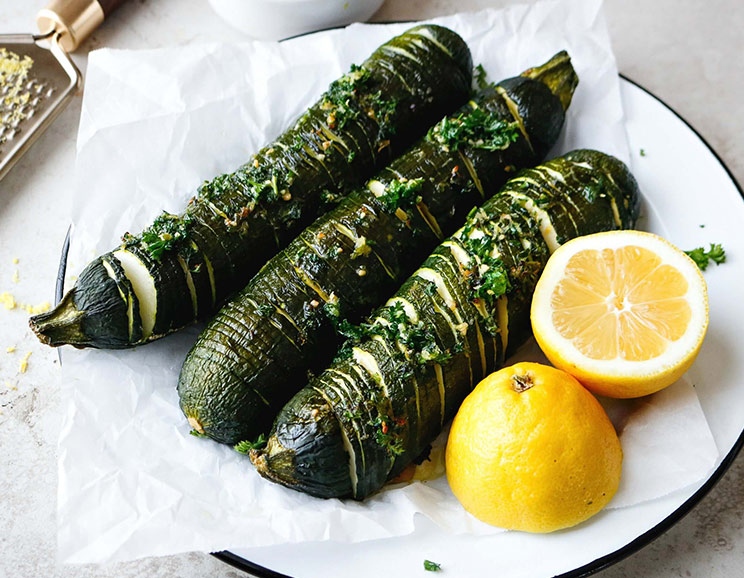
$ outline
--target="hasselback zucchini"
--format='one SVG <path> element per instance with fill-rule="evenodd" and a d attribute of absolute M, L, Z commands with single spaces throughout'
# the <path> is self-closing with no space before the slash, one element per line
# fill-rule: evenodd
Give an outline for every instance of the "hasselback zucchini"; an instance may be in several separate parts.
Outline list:
<path fill-rule="evenodd" d="M 390 295 L 444 237 L 457 229 L 470 209 L 502 184 L 514 169 L 533 165 L 541 160 L 558 137 L 577 79 L 565 51 L 542 66 L 483 90 L 453 116 L 443 118 L 422 140 L 338 206 L 303 231 L 288 247 L 268 262 L 240 293 L 230 300 L 206 328 L 184 362 L 178 385 L 181 407 L 195 431 L 219 441 L 234 444 L 267 432 L 278 410 L 292 396 L 308 370 L 322 369 L 331 359 L 340 341 L 333 326 L 342 333 Z"/>
<path fill-rule="evenodd" d="M 338 359 L 291 400 L 279 413 L 265 449 L 251 451 L 251 459 L 263 477 L 316 496 L 364 498 L 401 472 L 404 467 L 420 455 L 452 417 L 467 394 L 482 378 L 502 365 L 504 361 L 530 334 L 529 310 L 534 287 L 550 253 L 566 240 L 580 235 L 633 226 L 638 213 L 639 194 L 635 180 L 621 161 L 596 151 L 579 150 L 520 173 L 503 187 L 500 193 L 468 217 L 466 225 L 438 247 L 398 292 L 370 317 L 359 340 L 347 342 Z"/>
<path fill-rule="evenodd" d="M 55 346 L 69 343 L 77 347 L 124 348 L 157 339 L 215 311 L 227 296 L 242 288 L 263 263 L 291 240 L 302 227 L 328 208 L 328 202 L 350 192 L 412 143 L 435 121 L 467 100 L 471 85 L 472 63 L 468 47 L 456 33 L 437 25 L 417 26 L 381 46 L 365 62 L 331 84 L 330 88 L 293 126 L 234 172 L 204 183 L 181 216 L 164 213 L 139 236 L 125 234 L 121 246 L 89 263 L 73 288 L 52 311 L 31 318 L 31 326 L 43 343 Z"/>

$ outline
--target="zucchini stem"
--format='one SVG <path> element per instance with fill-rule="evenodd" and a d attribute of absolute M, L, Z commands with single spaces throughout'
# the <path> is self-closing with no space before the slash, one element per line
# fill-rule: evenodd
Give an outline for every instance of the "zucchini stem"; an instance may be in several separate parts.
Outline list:
<path fill-rule="evenodd" d="M 29 323 L 30 327 L 42 343 L 55 347 L 68 343 L 74 345 L 86 343 L 87 339 L 83 331 L 81 322 L 86 312 L 78 310 L 73 301 L 73 293 L 69 292 L 64 298 L 54 309 L 30 318 Z"/>
<path fill-rule="evenodd" d="M 523 72 L 521 76 L 537 80 L 545 84 L 560 100 L 564 111 L 567 110 L 571 102 L 573 94 L 578 83 L 578 77 L 572 66 L 570 57 L 565 50 L 554 55 L 551 59 L 541 66 L 531 68 Z"/>

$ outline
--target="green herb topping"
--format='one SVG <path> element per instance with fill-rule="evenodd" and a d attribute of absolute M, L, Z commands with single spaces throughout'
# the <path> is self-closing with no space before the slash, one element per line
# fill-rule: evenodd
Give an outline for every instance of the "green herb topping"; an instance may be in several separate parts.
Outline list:
<path fill-rule="evenodd" d="M 405 422 L 401 420 L 396 420 L 387 415 L 383 414 L 368 423 L 375 428 L 375 440 L 379 445 L 387 450 L 390 455 L 400 455 L 405 451 L 404 442 L 402 438 L 397 431 Z"/>
<path fill-rule="evenodd" d="M 441 565 L 435 562 L 433 562 L 429 560 L 424 560 L 423 564 L 425 570 L 434 572 L 442 570 L 441 569 Z"/>
<path fill-rule="evenodd" d="M 267 442 L 266 436 L 262 432 L 255 441 L 246 440 L 240 442 L 234 446 L 234 450 L 242 454 L 248 454 L 252 450 L 257 450 L 262 449 L 266 446 Z"/>
<path fill-rule="evenodd" d="M 471 257 L 471 269 L 469 273 L 471 299 L 475 301 L 482 300 L 490 307 L 494 306 L 496 300 L 507 292 L 511 288 L 507 272 L 502 261 L 494 256 L 496 245 L 495 239 L 491 235 L 485 234 L 479 237 L 465 236 L 462 240 L 464 247 Z"/>
<path fill-rule="evenodd" d="M 505 149 L 518 139 L 519 133 L 518 123 L 514 122 L 508 123 L 500 119 L 495 113 L 476 108 L 467 114 L 461 114 L 455 117 L 446 117 L 428 132 L 427 139 L 442 144 L 451 150 L 458 150 L 463 146 L 492 151 Z"/>
<path fill-rule="evenodd" d="M 360 66 L 352 65 L 349 72 L 331 84 L 328 90 L 323 96 L 323 109 L 333 111 L 329 115 L 331 128 L 343 128 L 349 121 L 357 118 L 361 111 L 357 98 L 358 90 L 368 83 L 370 76 L 370 71 Z"/>
<path fill-rule="evenodd" d="M 380 90 L 370 94 L 363 89 L 369 89 L 371 75 L 368 70 L 360 66 L 352 65 L 350 71 L 338 80 L 334 81 L 324 95 L 321 108 L 328 113 L 327 120 L 330 129 L 342 128 L 349 122 L 365 115 L 375 120 L 379 127 L 378 138 L 383 139 L 395 133 L 392 120 L 397 108 L 398 103 L 396 99 L 384 98 Z"/>
<path fill-rule="evenodd" d="M 381 317 L 386 320 L 388 324 L 376 323 L 371 326 L 370 332 L 387 337 L 389 341 L 401 343 L 411 352 L 411 357 L 417 364 L 422 365 L 434 363 L 444 363 L 450 359 L 452 355 L 450 351 L 443 351 L 436 342 L 434 332 L 420 320 L 416 323 L 411 322 L 403 306 L 399 301 L 391 305 L 383 308 Z"/>
<path fill-rule="evenodd" d="M 487 82 L 487 74 L 482 64 L 478 64 L 473 70 L 473 74 L 474 86 L 477 90 L 483 90 L 489 87 L 491 83 Z"/>
<path fill-rule="evenodd" d="M 422 201 L 421 193 L 423 185 L 423 178 L 411 179 L 401 178 L 390 182 L 386 187 L 385 192 L 379 199 L 389 211 L 393 212 L 399 208 L 411 208 Z"/>
<path fill-rule="evenodd" d="M 323 189 L 320 194 L 321 204 L 326 207 L 335 206 L 342 198 L 342 196 L 327 189 Z"/>
<path fill-rule="evenodd" d="M 164 212 L 156 218 L 152 225 L 144 230 L 138 237 L 127 233 L 121 238 L 126 247 L 142 244 L 153 259 L 159 260 L 164 252 L 172 250 L 176 247 L 187 248 L 189 255 L 194 250 L 184 242 L 189 238 L 189 230 L 193 222 L 193 218 L 187 214 L 180 216 Z"/>
<path fill-rule="evenodd" d="M 693 259 L 693 260 L 702 271 L 706 271 L 709 261 L 712 261 L 718 264 L 724 263 L 726 259 L 725 251 L 720 244 L 710 244 L 710 250 L 706 252 L 704 247 L 699 247 L 689 251 L 684 252 Z"/>

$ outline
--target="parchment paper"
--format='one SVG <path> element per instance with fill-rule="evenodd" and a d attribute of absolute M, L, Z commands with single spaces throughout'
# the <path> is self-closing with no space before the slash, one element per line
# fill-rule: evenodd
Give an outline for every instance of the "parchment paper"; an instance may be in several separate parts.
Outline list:
<path fill-rule="evenodd" d="M 310 540 L 363 541 L 413 532 L 415 513 L 423 513 L 447 532 L 485 534 L 503 531 L 485 525 L 466 514 L 449 490 L 445 479 L 388 488 L 363 502 L 314 499 L 262 480 L 245 457 L 224 446 L 189 436 L 189 427 L 179 409 L 175 387 L 180 366 L 200 327 L 196 327 L 132 351 L 65 351 L 62 375 L 64 419 L 59 443 L 58 544 L 62 562 L 102 562 L 196 550 L 208 551 Z M 201 181 L 235 168 L 312 104 L 331 81 L 408 25 L 357 25 L 281 43 L 248 42 L 236 45 L 192 45 L 144 51 L 99 50 L 90 54 L 78 141 L 77 182 L 71 217 L 75 226 L 68 273 L 75 276 L 90 259 L 116 245 L 123 231 L 137 232 L 163 209 L 178 213 Z M 493 81 L 514 75 L 564 49 L 570 52 L 580 80 L 556 154 L 578 147 L 594 147 L 629 161 L 617 72 L 599 0 L 567 0 L 450 16 L 434 20 L 459 32 L 470 45 L 475 63 L 482 63 Z M 711 469 L 718 454 L 693 389 L 683 380 L 661 393 L 639 401 L 607 403 L 626 452 L 622 485 L 610 507 L 623 507 L 659 497 L 699 480 Z M 533 344 L 519 353 L 522 359 L 540 358 Z"/>

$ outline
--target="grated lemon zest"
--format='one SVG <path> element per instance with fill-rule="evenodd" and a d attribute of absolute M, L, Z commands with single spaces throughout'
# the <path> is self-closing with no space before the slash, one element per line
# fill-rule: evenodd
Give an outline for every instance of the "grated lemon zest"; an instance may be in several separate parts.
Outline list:
<path fill-rule="evenodd" d="M 26 372 L 28 368 L 28 361 L 30 357 L 32 354 L 32 352 L 28 352 L 23 358 L 20 363 L 19 368 L 19 373 L 26 373 Z"/>

